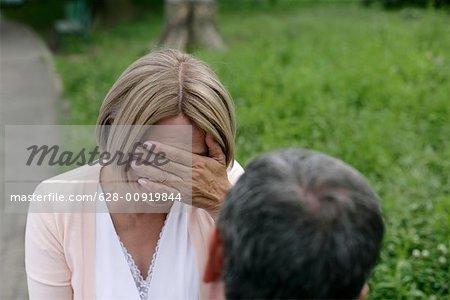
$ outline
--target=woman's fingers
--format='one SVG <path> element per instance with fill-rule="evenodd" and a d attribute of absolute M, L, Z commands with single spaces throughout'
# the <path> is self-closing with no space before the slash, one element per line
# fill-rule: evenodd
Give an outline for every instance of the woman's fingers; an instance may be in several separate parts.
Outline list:
<path fill-rule="evenodd" d="M 230 186 L 227 175 L 226 168 L 226 157 L 220 145 L 216 142 L 211 134 L 207 133 L 205 138 L 205 142 L 208 148 L 209 157 L 193 154 L 192 152 L 184 150 L 168 145 L 153 141 L 149 141 L 145 142 L 145 149 L 139 149 L 143 154 L 139 164 L 133 163 L 132 168 L 138 177 L 145 177 L 149 179 L 139 179 L 139 184 L 144 185 L 150 192 L 152 188 L 159 188 L 166 190 L 163 186 L 167 186 L 167 192 L 169 192 L 173 189 L 181 193 L 181 201 L 194 206 L 205 209 L 213 215 L 217 212 Z M 156 165 L 149 157 L 158 157 Z"/>
<path fill-rule="evenodd" d="M 146 178 L 151 181 L 161 183 L 169 186 L 180 182 L 184 179 L 172 173 L 161 170 L 156 167 L 149 165 L 141 164 L 135 163 L 137 162 L 132 162 L 131 166 L 134 172 L 137 177 Z"/>
<path fill-rule="evenodd" d="M 161 212 L 160 209 L 169 210 L 172 202 L 176 201 L 180 201 L 181 194 L 175 189 L 162 184 L 156 183 L 146 179 L 142 178 L 138 179 L 138 183 L 142 189 L 147 192 L 140 195 L 140 200 L 151 207 L 158 210 L 153 212 Z"/>
<path fill-rule="evenodd" d="M 140 172 L 140 173 L 145 174 L 147 168 L 151 173 L 153 168 L 162 171 L 168 172 L 181 178 L 191 178 L 191 168 L 170 159 L 166 159 L 165 163 L 160 163 L 156 164 L 151 160 L 153 153 L 148 151 L 143 148 L 139 148 L 135 151 L 138 153 L 142 153 L 139 160 L 136 163 L 132 164 L 133 169 Z M 155 170 L 152 171 L 156 172 Z"/>
<path fill-rule="evenodd" d="M 146 178 L 139 178 L 138 181 L 139 185 L 149 192 L 158 193 L 177 193 L 180 192 L 176 189 L 172 187 L 165 185 L 165 184 L 152 181 Z"/>
<path fill-rule="evenodd" d="M 212 158 L 223 165 L 226 165 L 226 159 L 225 155 L 222 150 L 222 149 L 219 144 L 215 141 L 211 133 L 207 132 L 205 138 L 205 142 L 208 148 L 209 157 Z"/>
<path fill-rule="evenodd" d="M 150 165 L 139 164 L 139 165 L 134 162 L 131 165 L 134 175 L 139 178 L 138 182 L 141 186 L 150 187 L 157 187 L 161 188 L 166 186 L 170 189 L 177 191 L 182 194 L 182 201 L 188 204 L 192 204 L 192 184 L 193 184 L 191 176 L 186 178 L 182 178 L 169 172 L 162 170 Z M 162 190 L 166 190 L 165 188 Z"/>
<path fill-rule="evenodd" d="M 191 194 L 191 189 L 185 185 L 171 186 L 166 185 L 162 183 L 152 181 L 148 179 L 144 178 L 139 178 L 138 183 L 141 187 L 149 192 L 153 200 L 159 200 L 162 194 L 166 194 L 169 199 L 175 201 L 181 201 L 190 204 L 192 203 Z M 156 195 L 159 194 L 159 196 Z"/>
<path fill-rule="evenodd" d="M 208 211 L 212 216 L 216 214 L 230 186 L 227 175 L 226 166 L 226 158 L 219 144 L 214 139 L 210 133 L 206 133 L 205 142 L 208 148 L 209 157 L 205 157 L 197 155 L 193 155 L 192 182 L 192 203 L 194 206 L 202 208 Z"/>
<path fill-rule="evenodd" d="M 146 150 L 151 153 L 158 157 L 159 162 L 162 164 L 166 163 L 168 159 L 169 160 L 185 166 L 190 168 L 192 164 L 192 152 L 188 151 L 155 141 L 146 141 L 143 145 Z"/>

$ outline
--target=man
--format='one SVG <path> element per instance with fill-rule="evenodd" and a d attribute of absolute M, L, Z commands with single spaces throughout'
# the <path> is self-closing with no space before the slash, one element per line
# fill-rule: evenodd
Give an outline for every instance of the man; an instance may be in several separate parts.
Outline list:
<path fill-rule="evenodd" d="M 224 294 L 227 299 L 331 299 L 363 299 L 368 292 L 367 281 L 378 257 L 384 232 L 384 225 L 377 197 L 363 177 L 354 169 L 340 161 L 320 153 L 297 149 L 287 149 L 264 155 L 251 162 L 243 175 L 229 193 L 222 207 L 216 228 L 212 231 L 208 260 L 203 281 L 224 287 Z"/>

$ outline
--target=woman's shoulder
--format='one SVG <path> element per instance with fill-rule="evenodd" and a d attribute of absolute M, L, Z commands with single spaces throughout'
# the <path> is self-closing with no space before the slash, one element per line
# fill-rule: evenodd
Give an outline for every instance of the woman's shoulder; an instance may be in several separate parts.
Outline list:
<path fill-rule="evenodd" d="M 101 167 L 98 163 L 94 165 L 85 165 L 65 172 L 55 176 L 42 181 L 35 189 L 35 193 L 56 192 L 72 191 L 81 187 L 87 184 L 93 184 L 97 185 L 99 181 L 99 176 Z"/>
<path fill-rule="evenodd" d="M 61 244 L 64 239 L 64 235 L 71 232 L 68 236 L 77 236 L 81 227 L 88 231 L 86 234 L 91 234 L 91 231 L 95 229 L 95 192 L 97 191 L 99 180 L 100 165 L 84 165 L 45 180 L 40 183 L 33 192 L 33 200 L 30 204 L 28 209 L 27 224 L 27 237 L 38 235 L 41 236 L 42 240 L 54 240 Z"/>
<path fill-rule="evenodd" d="M 89 197 L 93 198 L 98 187 L 100 170 L 101 165 L 85 165 L 63 173 L 45 180 L 38 184 L 33 193 L 33 200 L 30 204 L 28 212 L 47 212 L 54 213 L 59 212 L 63 213 L 74 212 L 95 212 L 94 205 L 95 201 L 87 201 Z"/>
<path fill-rule="evenodd" d="M 65 172 L 45 180 L 41 183 L 52 182 L 57 182 L 62 181 L 69 182 L 78 181 L 83 182 L 95 180 L 98 182 L 98 176 L 101 168 L 100 164 L 96 163 L 91 165 L 87 164 L 71 170 Z"/>

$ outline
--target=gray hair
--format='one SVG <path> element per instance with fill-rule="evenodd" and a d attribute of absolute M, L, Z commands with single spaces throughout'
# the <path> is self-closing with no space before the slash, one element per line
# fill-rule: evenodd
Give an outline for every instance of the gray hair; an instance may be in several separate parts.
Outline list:
<path fill-rule="evenodd" d="M 225 292 L 228 299 L 251 298 L 356 298 L 361 290 L 377 260 L 384 232 L 384 226 L 377 197 L 363 177 L 355 170 L 341 161 L 320 153 L 298 149 L 287 149 L 260 156 L 248 165 L 246 172 L 228 194 L 221 211 L 218 221 L 218 226 L 223 242 Z"/>

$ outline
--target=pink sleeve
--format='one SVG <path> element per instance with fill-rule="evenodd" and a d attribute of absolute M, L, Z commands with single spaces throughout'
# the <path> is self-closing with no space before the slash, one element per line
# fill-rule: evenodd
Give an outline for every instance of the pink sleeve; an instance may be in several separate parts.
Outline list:
<path fill-rule="evenodd" d="M 27 219 L 25 241 L 25 261 L 28 285 L 29 293 L 29 299 L 73 299 L 71 283 L 71 273 L 66 262 L 64 252 L 58 232 L 56 227 L 55 214 L 49 213 L 29 213 Z"/>

